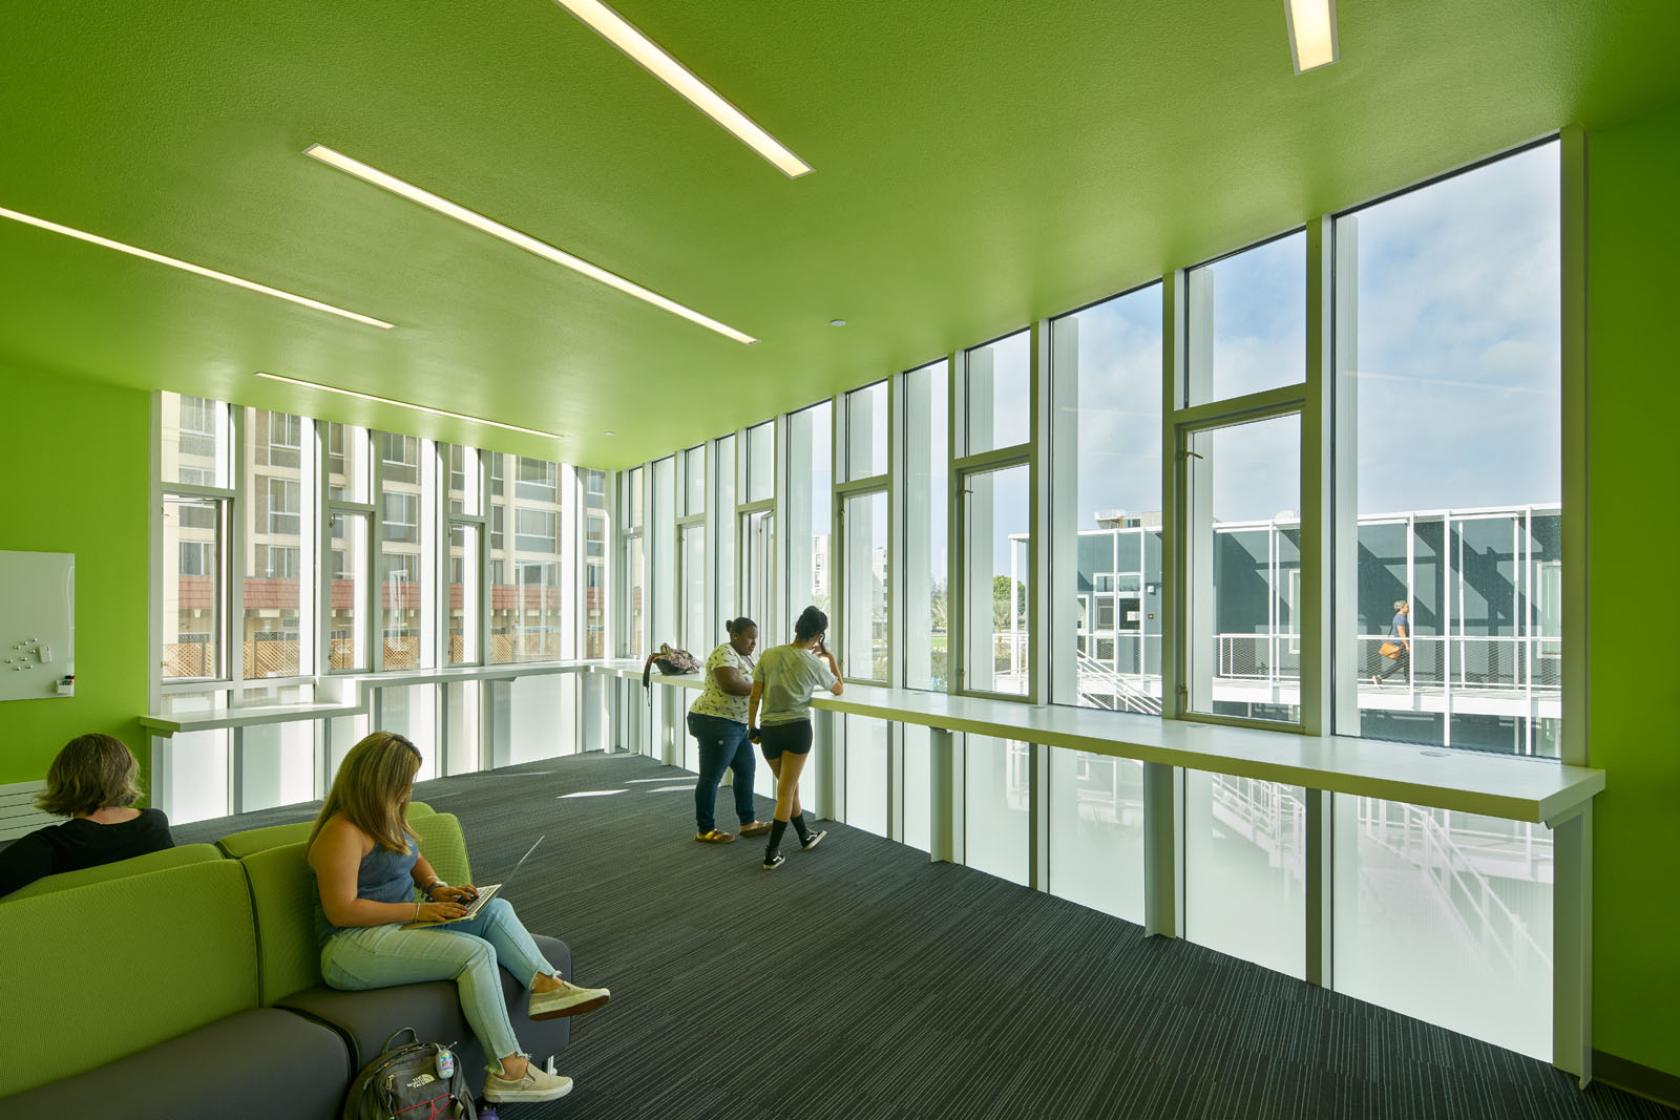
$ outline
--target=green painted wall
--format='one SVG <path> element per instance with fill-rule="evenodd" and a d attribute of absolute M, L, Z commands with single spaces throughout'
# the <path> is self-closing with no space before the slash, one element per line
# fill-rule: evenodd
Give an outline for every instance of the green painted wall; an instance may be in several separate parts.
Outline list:
<path fill-rule="evenodd" d="M 149 396 L 143 391 L 0 367 L 0 401 L 4 401 L 5 439 L 0 441 L 0 476 L 6 479 L 0 528 L 0 550 L 73 552 L 76 556 L 75 697 L 0 702 L 0 784 L 41 778 L 58 749 L 78 732 L 101 731 L 122 737 L 147 769 L 146 740 L 137 721 L 147 702 L 148 635 L 147 631 Z"/>
<path fill-rule="evenodd" d="M 1672 870 L 1680 849 L 1680 676 L 1675 667 L 1673 620 L 1680 605 L 1680 576 L 1665 563 L 1680 553 L 1680 525 L 1671 506 L 1680 469 L 1675 456 L 1680 400 L 1673 323 L 1680 296 L 1680 109 L 1673 109 L 1589 136 L 1590 462 L 1591 539 L 1590 600 L 1590 763 L 1608 771 L 1608 784 L 1595 809 L 1594 1046 L 1607 1053 L 1680 1076 L 1680 957 L 1674 942 L 1680 911 Z"/>

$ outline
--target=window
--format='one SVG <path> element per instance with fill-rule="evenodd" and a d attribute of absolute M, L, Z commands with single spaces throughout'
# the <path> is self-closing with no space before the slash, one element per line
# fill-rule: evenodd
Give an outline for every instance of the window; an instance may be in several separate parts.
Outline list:
<path fill-rule="evenodd" d="M 517 460 L 517 481 L 515 496 L 520 499 L 551 504 L 558 504 L 558 467 L 554 463 L 520 456 Z"/>
<path fill-rule="evenodd" d="M 448 650 L 447 661 L 449 665 L 477 664 L 480 660 L 479 639 L 481 561 L 479 548 L 482 530 L 478 524 L 462 523 L 450 526 L 447 603 Z"/>
<path fill-rule="evenodd" d="M 164 679 L 219 678 L 225 676 L 220 639 L 224 606 L 224 587 L 221 576 L 222 535 L 221 519 L 224 506 L 221 500 L 166 496 L 163 505 L 164 558 L 175 562 L 163 570 L 163 629 L 162 674 Z M 209 527 L 193 527 L 192 520 Z"/>
<path fill-rule="evenodd" d="M 267 517 L 266 533 L 272 536 L 298 536 L 301 530 L 300 517 L 302 506 L 300 482 L 294 479 L 268 478 L 266 495 Z"/>
<path fill-rule="evenodd" d="M 841 627 L 843 667 L 848 676 L 886 683 L 889 679 L 887 493 L 883 489 L 846 496 L 843 506 L 843 537 L 845 552 L 844 587 L 845 619 Z"/>
<path fill-rule="evenodd" d="M 683 603 L 682 630 L 678 640 L 680 646 L 693 652 L 702 659 L 715 643 L 706 602 L 706 572 L 707 564 L 705 527 L 702 522 L 681 526 L 681 545 L 682 585 Z"/>
<path fill-rule="evenodd" d="M 329 522 L 330 581 L 328 590 L 330 615 L 329 668 L 336 671 L 366 671 L 372 667 L 367 637 L 369 623 L 366 596 L 371 532 L 368 515 L 344 511 L 333 511 Z"/>
<path fill-rule="evenodd" d="M 1161 643 L 1163 612 L 1161 456 L 1162 288 L 1156 283 L 1054 320 L 1049 327 L 1054 398 L 1053 495 L 1055 538 L 1053 582 L 1059 657 L 1053 658 L 1053 697 L 1057 702 L 1154 715 L 1161 714 Z"/>
<path fill-rule="evenodd" d="M 1354 681 L 1340 693 L 1355 709 L 1340 713 L 1339 726 L 1367 737 L 1556 757 L 1561 709 L 1561 464 L 1562 430 L 1559 149 L 1549 142 L 1336 218 L 1338 390 L 1352 414 L 1358 524 L 1343 529 L 1341 547 L 1356 550 L 1357 613 L 1336 617 L 1337 673 Z M 1398 656 L 1385 657 L 1380 649 L 1403 631 Z"/>
<path fill-rule="evenodd" d="M 706 513 L 706 491 L 705 446 L 692 447 L 682 454 L 682 491 L 683 497 L 680 515 L 689 516 Z"/>
<path fill-rule="evenodd" d="M 175 483 L 227 489 L 232 486 L 232 430 L 228 406 L 219 402 L 165 392 L 161 396 L 162 481 L 166 484 Z"/>
<path fill-rule="evenodd" d="M 611 528 L 606 503 L 606 473 L 598 470 L 583 471 L 585 499 L 584 616 L 584 639 L 582 656 L 586 658 L 604 658 L 611 655 L 607 647 L 608 573 L 607 551 Z"/>
<path fill-rule="evenodd" d="M 888 383 L 884 381 L 846 394 L 847 410 L 846 439 L 846 480 L 851 481 L 883 475 L 888 471 L 889 426 L 888 421 Z"/>
<path fill-rule="evenodd" d="M 1026 443 L 1030 437 L 1031 397 L 1030 331 L 1021 331 L 985 345 L 968 350 L 965 355 L 966 431 L 966 454 L 970 455 Z"/>
<path fill-rule="evenodd" d="M 334 423 L 327 424 L 326 456 L 329 501 L 363 503 L 371 501 L 371 485 L 372 469 L 370 433 L 365 428 Z"/>
<path fill-rule="evenodd" d="M 516 524 L 515 547 L 519 552 L 539 552 L 547 554 L 557 553 L 560 547 L 559 534 L 559 514 L 548 510 L 519 508 L 515 510 Z"/>
<path fill-rule="evenodd" d="M 904 374 L 906 439 L 903 534 L 906 578 L 903 611 L 904 684 L 911 688 L 944 691 L 948 682 L 949 628 L 947 624 L 949 440 L 948 419 L 949 363 L 940 360 Z"/>
<path fill-rule="evenodd" d="M 883 836 L 887 836 L 889 811 L 888 782 L 889 753 L 888 748 L 889 727 L 886 721 L 848 715 L 844 717 L 845 812 L 847 824 Z"/>
<path fill-rule="evenodd" d="M 714 441 L 715 468 L 713 474 L 716 481 L 717 506 L 709 523 L 713 528 L 713 550 L 711 570 L 716 589 L 716 613 L 714 633 L 723 635 L 725 621 L 744 614 L 737 590 L 734 519 L 736 514 L 736 436 L 730 435 Z M 771 620 L 767 617 L 760 621 L 767 627 Z"/>
<path fill-rule="evenodd" d="M 1292 572 L 1300 568 L 1300 415 L 1291 413 L 1279 417 L 1190 433 L 1185 460 L 1187 524 L 1185 528 L 1190 576 L 1187 628 L 1189 711 L 1225 717 L 1293 723 L 1300 721 L 1300 653 L 1286 636 L 1296 628 L 1287 591 Z"/>
<path fill-rule="evenodd" d="M 669 456 L 652 464 L 651 547 L 651 613 L 654 643 L 677 641 L 675 529 L 675 457 Z"/>
<path fill-rule="evenodd" d="M 415 437 L 380 432 L 377 437 L 381 452 L 383 480 L 388 483 L 401 483 L 418 484 L 420 480 L 420 440 Z"/>
<path fill-rule="evenodd" d="M 1144 917 L 1144 879 L 1143 764 L 1134 760 L 1057 749 L 1049 751 L 1049 888 L 1051 893 L 1140 924 Z"/>
<path fill-rule="evenodd" d="M 488 662 L 494 664 L 558 659 L 562 654 L 562 638 L 565 628 L 562 522 L 558 464 L 497 453 L 490 454 L 491 604 Z M 513 530 L 510 543 L 505 527 L 511 515 Z"/>
<path fill-rule="evenodd" d="M 775 475 L 775 426 L 773 421 L 767 421 L 749 429 L 747 433 L 748 458 L 747 471 L 747 502 L 756 502 L 774 497 Z"/>
<path fill-rule="evenodd" d="M 832 609 L 830 590 L 833 482 L 832 471 L 832 403 L 826 401 L 788 416 L 789 464 L 789 492 L 782 504 L 788 536 L 789 563 L 788 576 L 790 623 L 810 604 L 827 613 Z"/>
<path fill-rule="evenodd" d="M 300 417 L 281 413 L 252 410 L 259 422 L 247 425 L 259 441 L 266 434 L 266 448 L 259 444 L 259 462 L 274 467 L 298 468 L 302 465 L 305 421 Z M 266 423 L 261 422 L 261 417 L 266 417 Z"/>
<path fill-rule="evenodd" d="M 964 792 L 965 861 L 968 866 L 1025 886 L 1030 878 L 1030 819 L 1032 747 L 1024 743 L 971 734 L 965 735 Z"/>
<path fill-rule="evenodd" d="M 642 515 L 644 468 L 638 467 L 623 473 L 622 503 L 624 518 L 623 540 L 625 581 L 624 613 L 625 623 L 625 654 L 639 661 L 645 654 L 645 607 L 646 581 Z"/>
<path fill-rule="evenodd" d="M 420 496 L 416 494 L 387 492 L 381 495 L 382 523 L 382 532 L 385 541 L 413 544 L 418 544 L 420 539 Z"/>
<path fill-rule="evenodd" d="M 1299 787 L 1189 770 L 1184 772 L 1185 897 L 1186 935 L 1189 940 L 1296 977 L 1304 977 L 1306 948 L 1305 911 L 1305 791 Z"/>
<path fill-rule="evenodd" d="M 775 516 L 771 509 L 746 513 L 741 519 L 741 559 L 742 581 L 741 606 L 743 613 L 758 622 L 762 632 L 770 627 L 776 595 L 778 565 L 776 561 Z"/>
<path fill-rule="evenodd" d="M 1023 464 L 992 470 L 977 470 L 963 475 L 962 509 L 965 574 L 963 614 L 965 691 L 1025 695 L 1028 691 L 1028 619 L 1027 598 L 1030 576 L 1029 466 Z"/>
<path fill-rule="evenodd" d="M 1187 342 L 1189 405 L 1223 400 L 1303 381 L 1306 373 L 1306 236 L 1298 231 L 1189 270 L 1187 279 L 1189 310 Z"/>

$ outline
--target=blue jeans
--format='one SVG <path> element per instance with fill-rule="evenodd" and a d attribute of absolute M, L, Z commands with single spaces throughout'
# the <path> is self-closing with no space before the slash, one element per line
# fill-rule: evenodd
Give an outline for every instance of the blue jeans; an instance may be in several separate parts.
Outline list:
<path fill-rule="evenodd" d="M 699 742 L 700 754 L 699 776 L 695 789 L 695 801 L 697 832 L 704 833 L 715 827 L 715 805 L 718 789 L 725 769 L 732 771 L 736 813 L 743 827 L 756 819 L 753 789 L 755 760 L 746 724 L 727 719 L 691 712 L 688 719 L 689 728 Z"/>
<path fill-rule="evenodd" d="M 473 919 L 435 928 L 407 930 L 396 924 L 345 930 L 332 936 L 321 949 L 321 969 L 327 985 L 340 990 L 366 990 L 426 981 L 455 980 L 465 1017 L 483 1049 L 490 1072 L 500 1072 L 499 1059 L 522 1053 L 510 1022 L 497 971 L 498 964 L 528 989 L 536 974 L 559 975 L 542 954 L 505 898 L 492 899 Z"/>

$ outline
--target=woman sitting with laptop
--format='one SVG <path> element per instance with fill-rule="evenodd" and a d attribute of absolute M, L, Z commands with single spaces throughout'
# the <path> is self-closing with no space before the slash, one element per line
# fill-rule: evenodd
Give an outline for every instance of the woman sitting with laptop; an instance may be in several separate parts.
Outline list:
<path fill-rule="evenodd" d="M 444 884 L 419 852 L 416 836 L 406 823 L 405 810 L 422 755 L 408 739 L 392 732 L 375 732 L 358 743 L 345 757 L 310 835 L 307 857 L 318 884 L 315 912 L 323 978 L 334 989 L 362 990 L 433 980 L 455 980 L 465 1016 L 491 1063 L 483 1095 L 492 1102 L 549 1101 L 567 1095 L 572 1079 L 539 1070 L 521 1050 L 508 1016 L 496 970 L 499 964 L 531 991 L 529 1016 L 541 1020 L 582 1013 L 607 1003 L 609 990 L 573 986 L 545 959 L 505 898 L 493 898 L 467 918 L 477 893 L 473 886 Z M 449 923 L 426 928 L 405 928 L 413 922 Z"/>

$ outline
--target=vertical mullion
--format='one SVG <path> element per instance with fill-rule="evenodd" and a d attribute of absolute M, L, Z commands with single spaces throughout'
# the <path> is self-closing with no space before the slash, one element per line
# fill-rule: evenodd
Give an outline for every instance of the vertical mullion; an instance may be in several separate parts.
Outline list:
<path fill-rule="evenodd" d="M 1323 215 L 1306 225 L 1306 397 L 1301 414 L 1301 480 L 1302 509 L 1300 551 L 1300 717 L 1303 734 L 1317 737 L 1333 729 L 1331 701 L 1335 551 L 1332 546 L 1334 503 L 1333 300 L 1333 218 Z M 1306 793 L 1305 976 L 1308 982 L 1330 988 L 1333 980 L 1333 898 L 1332 851 L 1334 795 L 1310 787 Z"/>

